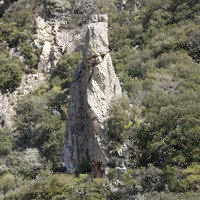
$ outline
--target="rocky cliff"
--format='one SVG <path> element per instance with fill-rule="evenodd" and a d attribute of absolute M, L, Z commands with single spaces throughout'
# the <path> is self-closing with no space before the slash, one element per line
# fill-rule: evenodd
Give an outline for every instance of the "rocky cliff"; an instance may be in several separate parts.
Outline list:
<path fill-rule="evenodd" d="M 69 112 L 66 137 L 64 149 L 64 160 L 68 174 L 81 171 L 81 167 L 91 167 L 92 175 L 95 177 L 102 177 L 105 173 L 105 167 L 108 163 L 108 159 L 103 149 L 103 145 L 101 143 L 106 137 L 107 127 L 106 122 L 108 118 L 108 110 L 112 100 L 121 95 L 121 87 L 118 78 L 115 73 L 108 47 L 107 15 L 92 15 L 91 23 L 88 25 L 87 30 L 85 46 L 82 63 L 78 65 L 75 71 L 70 91 L 71 91 L 71 97 L 69 105 Z"/>
<path fill-rule="evenodd" d="M 37 69 L 34 69 L 34 74 L 29 73 L 29 74 L 24 73 L 21 82 L 14 92 L 8 92 L 4 94 L 0 92 L 0 127 L 7 126 L 12 127 L 13 121 L 12 119 L 15 114 L 15 107 L 17 104 L 19 99 L 33 92 L 46 83 L 47 85 L 47 79 L 46 75 L 48 75 L 55 69 L 57 64 L 59 60 L 65 52 L 70 53 L 75 51 L 79 51 L 82 47 L 84 43 L 82 40 L 83 36 L 81 36 L 85 34 L 84 28 L 79 28 L 69 27 L 67 23 L 61 16 L 67 8 L 67 0 L 65 6 L 62 4 L 58 4 L 63 2 L 62 1 L 58 1 L 46 1 L 45 7 L 43 3 L 39 4 L 38 10 L 34 16 L 35 25 L 34 28 L 33 40 L 28 42 L 33 51 L 41 52 L 38 58 Z M 21 52 L 22 46 L 14 46 L 6 44 L 6 48 L 9 52 L 10 57 L 18 58 L 22 63 L 27 64 L 26 59 Z M 12 8 L 19 7 L 20 9 L 24 1 L 20 1 L 12 4 L 7 0 L 0 0 L 0 17 L 6 9 L 10 9 L 9 12 L 11 12 Z M 58 12 L 58 8 L 62 9 L 61 8 L 65 9 Z M 30 69 L 30 66 L 26 65 L 26 69 Z M 39 14 L 41 9 L 43 14 Z M 55 5 L 57 8 L 53 9 Z M 31 2 L 27 2 L 28 5 Z M 41 8 L 39 7 L 44 7 L 46 8 Z"/>
<path fill-rule="evenodd" d="M 83 43 L 82 40 L 82 36 L 84 33 L 84 29 L 78 28 L 74 29 L 70 29 L 65 21 L 61 20 L 53 19 L 55 20 L 49 20 L 45 21 L 44 19 L 39 16 L 36 19 L 36 33 L 34 42 L 34 46 L 35 46 L 39 49 L 41 49 L 41 52 L 38 65 L 38 71 L 42 72 L 47 73 L 55 69 L 58 61 L 61 57 L 64 52 L 70 53 L 76 51 L 78 51 L 81 47 Z"/>

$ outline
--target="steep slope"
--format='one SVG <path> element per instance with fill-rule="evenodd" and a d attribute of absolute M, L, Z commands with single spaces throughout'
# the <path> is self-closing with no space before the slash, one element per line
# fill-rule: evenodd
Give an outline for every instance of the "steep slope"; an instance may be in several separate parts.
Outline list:
<path fill-rule="evenodd" d="M 84 165 L 91 166 L 93 176 L 98 177 L 102 177 L 105 172 L 104 168 L 107 164 L 108 160 L 102 147 L 101 140 L 105 138 L 107 129 L 106 125 L 106 121 L 108 118 L 108 109 L 113 98 L 121 95 L 121 88 L 113 67 L 108 47 L 107 22 L 107 15 L 94 15 L 91 22 L 88 26 L 85 45 L 84 57 L 82 63 L 76 68 L 71 88 L 71 97 L 69 105 L 69 112 L 67 134 L 64 150 L 64 161 L 66 166 L 67 172 L 71 173 L 81 171 L 80 167 Z"/>

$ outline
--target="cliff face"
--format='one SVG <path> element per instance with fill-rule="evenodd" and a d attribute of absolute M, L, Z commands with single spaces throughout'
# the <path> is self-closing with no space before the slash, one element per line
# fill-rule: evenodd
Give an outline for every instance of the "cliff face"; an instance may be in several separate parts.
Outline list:
<path fill-rule="evenodd" d="M 107 127 L 106 122 L 108 118 L 108 109 L 113 98 L 121 95 L 121 89 L 119 81 L 115 73 L 108 47 L 107 22 L 107 15 L 94 15 L 91 20 L 91 23 L 88 25 L 85 46 L 84 57 L 82 63 L 78 65 L 75 71 L 70 91 L 71 91 L 71 97 L 69 105 L 69 111 L 66 139 L 64 149 L 64 160 L 68 174 L 80 171 L 80 166 L 84 165 L 91 166 L 93 176 L 98 177 L 104 176 L 105 171 L 105 167 L 108 163 L 108 159 L 101 144 L 101 141 L 106 138 Z"/>
<path fill-rule="evenodd" d="M 13 123 L 13 117 L 15 114 L 15 107 L 20 99 L 36 90 L 41 86 L 47 83 L 46 75 L 51 73 L 56 67 L 59 60 L 65 52 L 70 53 L 75 51 L 79 51 L 82 47 L 84 43 L 82 40 L 82 34 L 84 34 L 84 28 L 71 28 L 68 26 L 66 21 L 62 19 L 61 15 L 64 15 L 67 8 L 67 1 L 65 2 L 66 6 L 63 6 L 62 2 L 56 0 L 54 1 L 46 1 L 45 7 L 42 2 L 39 6 L 38 10 L 43 10 L 41 11 L 44 18 L 39 15 L 39 11 L 35 16 L 35 31 L 33 36 L 34 40 L 30 42 L 32 49 L 36 48 L 41 53 L 38 59 L 37 68 L 33 74 L 24 74 L 21 81 L 20 85 L 16 88 L 14 92 L 8 92 L 4 94 L 0 93 L 0 127 L 7 126 L 12 127 Z M 9 12 L 13 9 L 20 8 L 24 1 L 17 1 L 11 5 L 9 0 L 0 0 L 0 17 L 6 9 L 10 9 Z M 6 49 L 10 50 L 9 51 L 10 57 L 18 58 L 21 62 L 25 64 L 26 59 L 21 53 L 21 49 L 22 49 L 20 45 L 15 47 L 10 48 L 7 43 Z M 48 18 L 47 15 L 51 15 L 52 18 Z M 65 10 L 58 10 L 62 7 Z M 26 66 L 27 70 L 30 66 Z M 30 1 L 26 3 L 29 5 Z M 52 14 L 49 10 L 51 10 Z"/>
<path fill-rule="evenodd" d="M 81 47 L 83 43 L 82 40 L 82 35 L 84 32 L 84 30 L 78 28 L 74 29 L 69 29 L 66 22 L 62 20 L 57 20 L 57 19 L 46 21 L 42 18 L 39 15 L 36 19 L 36 33 L 35 37 L 34 44 L 38 49 L 41 49 L 41 52 L 38 65 L 38 71 L 46 73 L 53 71 L 56 67 L 58 61 L 61 57 L 64 52 L 66 52 L 70 53 L 76 51 L 78 51 Z"/>

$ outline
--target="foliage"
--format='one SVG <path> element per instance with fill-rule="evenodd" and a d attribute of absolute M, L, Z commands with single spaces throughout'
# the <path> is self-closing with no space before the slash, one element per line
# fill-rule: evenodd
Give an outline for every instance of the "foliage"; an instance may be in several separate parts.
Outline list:
<path fill-rule="evenodd" d="M 39 174 L 39 170 L 43 168 L 43 161 L 38 152 L 36 149 L 27 149 L 21 152 L 14 151 L 7 156 L 2 158 L 1 163 L 0 161 L 1 166 L 5 166 L 5 168 L 2 168 L 1 173 L 2 174 L 4 175 L 8 173 L 11 174 L 16 177 L 17 176 L 21 176 L 26 179 L 27 178 L 34 178 Z"/>
<path fill-rule="evenodd" d="M 98 6 L 97 2 L 90 0 L 70 0 L 71 6 L 71 12 L 73 16 L 74 14 L 74 18 L 78 21 L 76 22 L 82 23 L 86 23 L 88 19 L 88 18 L 91 14 L 95 13 L 96 9 L 97 11 Z"/>
<path fill-rule="evenodd" d="M 169 187 L 172 191 L 177 192 L 193 191 L 197 191 L 199 189 L 200 179 L 199 174 L 200 176 L 200 165 L 196 163 L 193 163 L 190 165 L 185 169 L 180 169 L 176 167 L 172 167 L 168 166 L 166 168 L 166 177 L 169 184 Z"/>
<path fill-rule="evenodd" d="M 175 193 L 164 192 L 158 193 L 153 192 L 151 193 L 147 193 L 144 195 L 144 199 L 147 200 L 159 200 L 157 199 L 168 200 L 195 200 L 199 199 L 200 195 L 200 193 L 198 192 L 194 192 L 178 193 L 179 194 Z"/>
<path fill-rule="evenodd" d="M 36 149 L 27 149 L 21 152 L 13 151 L 9 154 L 6 157 L 5 155 L 1 157 L 0 164 L 0 196 L 3 195 L 7 194 L 8 192 L 20 187 L 24 184 L 27 184 L 31 179 L 35 179 L 38 174 L 40 174 L 40 170 L 44 168 L 44 160 L 41 158 Z"/>
<path fill-rule="evenodd" d="M 19 85 L 22 79 L 23 72 L 24 68 L 24 66 L 19 60 L 10 58 L 6 55 L 4 54 L 0 54 L 0 91 L 3 93 L 10 91 L 8 92 L 13 92 Z"/>
<path fill-rule="evenodd" d="M 132 127 L 133 123 L 129 112 L 130 110 L 130 109 L 127 97 L 123 97 L 114 102 L 111 109 L 110 110 L 110 117 L 108 122 L 109 126 L 109 136 L 110 136 L 112 140 L 114 140 L 118 143 L 122 143 L 129 138 L 127 138 L 128 134 L 127 131 Z"/>
<path fill-rule="evenodd" d="M 11 11 L 12 6 L 11 8 L 7 10 L 4 14 L 3 20 L 2 18 L 0 22 L 1 24 L 0 35 L 0 39 L 5 42 L 6 41 L 9 45 L 10 47 L 14 47 L 18 45 L 28 39 L 32 39 L 30 37 L 30 32 L 33 26 L 34 21 L 33 20 L 33 14 L 30 9 L 28 10 L 16 10 L 12 9 Z M 17 5 L 20 7 L 15 7 L 15 9 L 21 9 L 20 6 L 21 5 L 17 3 Z"/>
<path fill-rule="evenodd" d="M 30 70 L 31 69 L 30 71 L 34 69 L 36 69 L 38 62 L 39 58 L 38 60 L 41 51 L 38 49 L 34 48 L 29 44 L 24 44 L 22 45 L 21 54 L 24 56 L 25 60 L 26 61 L 24 61 L 27 66 L 29 66 Z"/>
<path fill-rule="evenodd" d="M 198 182 L 199 178 L 197 174 L 190 176 L 185 174 L 185 170 L 192 167 L 194 162 L 199 164 L 199 130 L 199 79 L 200 81 L 199 72 L 200 69 L 198 48 L 199 38 L 198 34 L 199 24 L 198 11 L 199 5 L 199 1 L 178 1 L 170 0 L 163 2 L 157 0 L 153 1 L 138 1 L 142 7 L 134 8 L 135 1 L 129 1 L 130 7 L 124 9 L 118 13 L 113 11 L 109 14 L 111 18 L 110 29 L 110 46 L 112 51 L 113 61 L 120 79 L 123 83 L 123 89 L 127 92 L 129 99 L 123 108 L 119 102 L 111 108 L 111 117 L 109 123 L 110 143 L 107 144 L 112 147 L 110 153 L 111 161 L 115 155 L 115 161 L 120 157 L 117 153 L 113 154 L 113 150 L 116 152 L 125 139 L 129 141 L 129 163 L 135 163 L 135 166 L 148 168 L 150 162 L 157 169 L 162 171 L 162 189 L 164 184 L 169 184 L 169 189 L 176 192 L 192 190 L 198 190 Z M 125 128 L 128 123 L 129 119 L 132 123 L 127 132 Z M 151 185 L 142 184 L 143 189 L 150 191 L 147 187 Z M 131 101 L 132 111 L 128 106 Z M 157 187 L 151 190 L 158 190 Z"/>
<path fill-rule="evenodd" d="M 64 140 L 64 136 L 65 122 L 61 120 L 60 114 L 56 107 L 56 99 L 60 92 L 54 88 L 43 95 L 43 97 L 35 95 L 36 96 L 28 96 L 24 99 L 20 101 L 16 110 L 17 114 L 17 119 L 16 117 L 15 123 L 18 133 L 16 144 L 16 148 L 38 148 L 43 156 L 45 156 L 47 160 L 50 160 L 53 164 L 53 168 L 56 169 L 61 163 L 61 150 Z"/>
<path fill-rule="evenodd" d="M 12 131 L 7 127 L 5 128 L 0 128 L 0 142 L 1 146 L 0 149 L 0 156 L 6 155 L 10 153 L 12 151 L 13 143 L 13 138 Z"/>
<path fill-rule="evenodd" d="M 56 200 L 57 199 L 86 199 L 90 200 L 95 199 L 100 199 L 102 200 L 106 199 L 110 192 L 106 184 L 103 180 L 99 179 L 95 179 L 95 180 L 91 178 L 86 175 L 82 175 L 78 178 L 74 178 L 74 176 L 67 175 L 63 174 L 58 174 L 52 175 L 47 173 L 43 173 L 39 178 L 32 182 L 28 185 L 24 185 L 16 190 L 10 192 L 5 196 L 5 200 L 10 199 L 8 200 L 17 199 L 23 200 L 30 199 L 44 199 L 42 200 L 52 199 Z"/>
<path fill-rule="evenodd" d="M 39 1 L 35 0 L 33 1 L 19 0 L 10 5 L 8 9 L 5 12 L 2 18 L 0 18 L 0 39 L 1 43 L 0 45 L 0 49 L 4 47 L 4 45 L 9 46 L 7 47 L 11 48 L 14 53 L 16 52 L 21 54 L 24 58 L 24 64 L 26 64 L 30 69 L 34 69 L 36 67 L 39 55 L 38 49 L 35 49 L 31 44 L 34 38 L 32 33 L 34 30 L 34 19 L 35 15 L 40 9 L 41 4 Z"/>
<path fill-rule="evenodd" d="M 61 86 L 62 89 L 66 89 L 70 86 L 72 79 L 75 66 L 78 64 L 82 57 L 80 53 L 76 52 L 69 54 L 68 53 L 64 54 L 60 60 L 59 61 L 55 70 L 52 72 L 51 77 L 51 85 L 56 86 Z"/>
<path fill-rule="evenodd" d="M 109 111 L 110 115 L 108 122 L 108 137 L 106 141 L 102 141 L 109 158 L 109 164 L 111 168 L 108 174 L 109 181 L 118 188 L 118 192 L 110 192 L 105 182 L 99 179 L 94 180 L 84 174 L 77 178 L 63 174 L 41 173 L 41 169 L 45 168 L 44 159 L 50 163 L 50 170 L 61 171 L 62 166 L 61 154 L 64 138 L 65 121 L 67 116 L 67 104 L 74 66 L 82 59 L 80 53 L 64 54 L 58 63 L 57 67 L 50 76 L 50 86 L 40 89 L 33 94 L 27 96 L 20 100 L 16 108 L 15 132 L 13 136 L 10 130 L 0 129 L 0 136 L 1 144 L 0 153 L 2 157 L 0 161 L 0 190 L 5 199 L 109 199 L 136 199 L 137 195 L 143 195 L 144 199 L 199 199 L 200 161 L 200 102 L 200 81 L 199 34 L 200 22 L 199 14 L 200 4 L 198 0 L 186 1 L 169 0 L 165 1 L 155 0 L 150 1 L 144 0 L 128 0 L 125 6 L 119 4 L 123 1 L 108 0 L 96 1 L 69 0 L 61 3 L 67 15 L 63 15 L 69 25 L 85 25 L 91 13 L 109 13 L 109 34 L 110 48 L 116 71 L 121 81 L 125 96 L 113 102 Z M 6 49 L 11 48 L 24 56 L 24 64 L 28 65 L 28 73 L 37 66 L 39 51 L 32 46 L 34 27 L 34 16 L 41 10 L 41 1 L 20 0 L 11 2 L 10 8 L 6 10 L 0 20 L 0 89 L 3 94 L 8 91 L 13 92 L 20 83 L 24 69 L 24 65 L 13 57 L 9 58 Z M 27 150 L 36 148 L 39 150 L 38 162 L 30 162 L 27 158 Z M 126 173 L 122 173 L 119 178 L 115 167 L 119 167 L 123 163 L 128 168 Z M 80 170 L 83 174 L 91 171 L 90 165 L 84 162 Z M 189 193 L 181 194 L 170 194 L 170 192 L 186 192 L 197 191 L 192 198 Z M 56 1 L 44 1 L 50 4 L 56 7 Z M 126 152 L 121 153 L 123 145 L 126 145 Z M 167 190 L 167 193 L 157 192 Z"/>

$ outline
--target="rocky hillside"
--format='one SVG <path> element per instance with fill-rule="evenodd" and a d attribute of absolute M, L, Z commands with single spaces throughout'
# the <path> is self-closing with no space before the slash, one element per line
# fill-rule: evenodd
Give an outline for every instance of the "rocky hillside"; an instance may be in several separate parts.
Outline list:
<path fill-rule="evenodd" d="M 0 0 L 0 7 L 0 168 L 0 199 L 8 200 L 47 199 L 107 199 L 111 200 L 158 199 L 200 199 L 200 100 L 200 60 L 199 55 L 200 47 L 200 4 L 198 0 L 189 1 L 183 0 L 152 1 L 142 0 L 135 1 L 129 0 L 43 0 Z"/>

